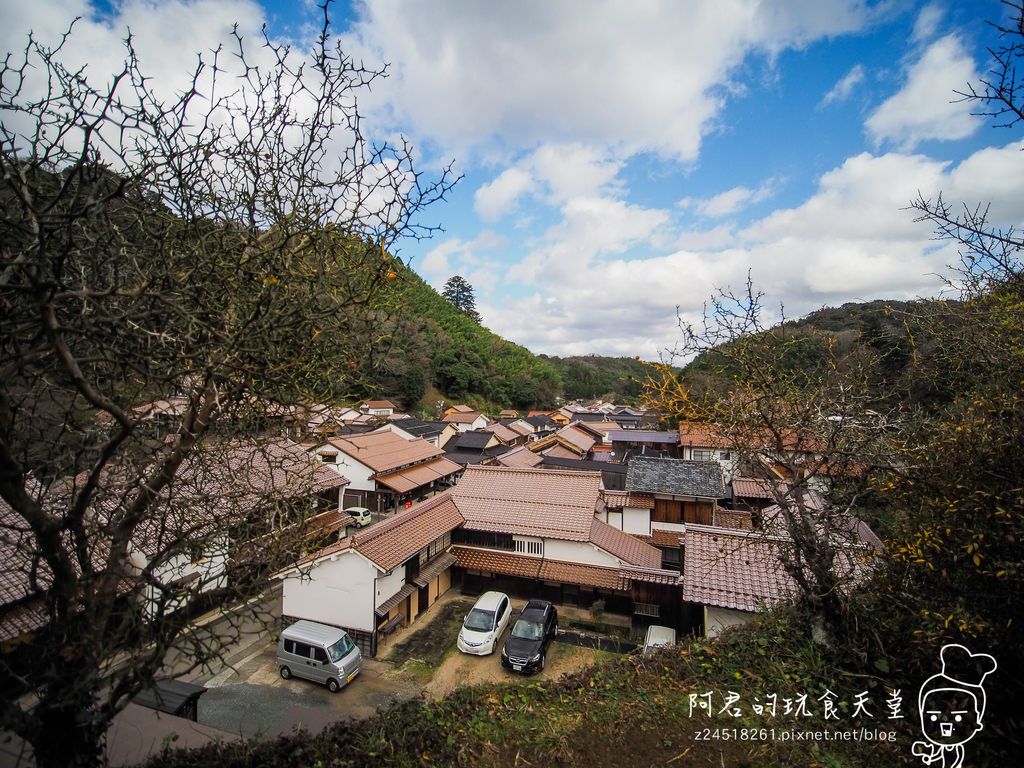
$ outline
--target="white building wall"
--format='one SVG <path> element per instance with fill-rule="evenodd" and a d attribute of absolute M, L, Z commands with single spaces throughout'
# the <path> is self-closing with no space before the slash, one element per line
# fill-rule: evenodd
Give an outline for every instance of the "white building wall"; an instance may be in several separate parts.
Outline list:
<path fill-rule="evenodd" d="M 388 575 L 378 577 L 375 584 L 374 595 L 374 609 L 394 596 L 406 583 L 405 576 L 406 570 L 404 564 L 397 567 Z"/>
<path fill-rule="evenodd" d="M 336 453 L 336 461 L 323 464 L 347 478 L 350 482 L 346 490 L 375 491 L 375 482 L 369 478 L 374 473 L 369 467 L 354 459 L 333 446 L 326 444 L 313 451 L 313 455 L 319 457 L 323 454 Z"/>
<path fill-rule="evenodd" d="M 588 542 L 575 542 L 546 539 L 544 557 L 550 560 L 555 560 L 592 565 L 615 567 L 619 566 L 619 560 L 609 553 L 596 547 Z"/>
<path fill-rule="evenodd" d="M 651 510 L 625 507 L 622 516 L 622 531 L 635 535 L 647 536 L 651 534 Z"/>
<path fill-rule="evenodd" d="M 368 632 L 375 630 L 374 603 L 374 578 L 379 571 L 368 561 L 354 552 L 342 552 L 336 559 L 320 561 L 309 573 L 307 577 L 291 576 L 283 580 L 283 615 L 306 619 Z"/>
<path fill-rule="evenodd" d="M 199 558 L 193 562 L 191 555 L 182 554 L 174 556 L 161 566 L 154 570 L 154 577 L 163 584 L 170 584 L 198 574 L 200 591 L 204 592 L 223 587 L 226 582 L 226 573 L 228 558 L 228 536 L 224 536 L 206 540 Z M 146 588 L 146 615 L 153 616 L 156 612 L 155 605 L 161 592 L 158 588 L 150 586 Z M 140 568 L 147 566 L 148 562 L 141 552 L 135 551 L 132 557 Z M 187 601 L 183 599 L 169 604 L 164 610 L 169 613 L 183 607 Z"/>
<path fill-rule="evenodd" d="M 713 638 L 729 627 L 743 624 L 752 618 L 752 613 L 711 606 L 704 606 L 704 615 L 705 633 L 708 638 Z"/>

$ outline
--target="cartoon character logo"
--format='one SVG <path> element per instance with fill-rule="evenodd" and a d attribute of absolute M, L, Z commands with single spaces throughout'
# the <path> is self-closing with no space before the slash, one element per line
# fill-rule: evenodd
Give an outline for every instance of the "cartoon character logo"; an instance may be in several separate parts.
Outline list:
<path fill-rule="evenodd" d="M 983 683 L 986 676 L 997 668 L 996 660 L 988 654 L 972 654 L 965 646 L 950 643 L 939 651 L 943 670 L 925 681 L 921 687 L 918 699 L 922 731 L 927 741 L 916 741 L 912 747 L 912 754 L 921 758 L 925 765 L 937 764 L 943 768 L 961 768 L 965 756 L 964 744 L 974 737 L 983 727 L 982 719 L 985 711 L 986 699 Z"/>

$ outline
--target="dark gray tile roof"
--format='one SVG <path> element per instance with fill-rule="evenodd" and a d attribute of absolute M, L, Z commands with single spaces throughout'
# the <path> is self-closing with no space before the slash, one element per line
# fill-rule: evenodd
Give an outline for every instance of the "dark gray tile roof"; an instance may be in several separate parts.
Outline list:
<path fill-rule="evenodd" d="M 630 491 L 681 496 L 692 496 L 706 498 L 722 498 L 725 494 L 724 482 L 721 467 L 717 462 L 703 461 L 686 461 L 677 459 L 636 456 L 630 459 L 628 466 L 625 489 Z"/>

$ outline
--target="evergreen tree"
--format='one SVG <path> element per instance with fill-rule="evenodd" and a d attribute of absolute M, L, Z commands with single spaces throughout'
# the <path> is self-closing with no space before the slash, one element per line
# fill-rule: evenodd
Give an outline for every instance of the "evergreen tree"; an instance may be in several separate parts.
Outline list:
<path fill-rule="evenodd" d="M 476 309 L 473 289 L 470 283 L 459 275 L 454 275 L 446 281 L 442 296 L 447 300 L 460 312 L 470 318 L 477 323 L 481 323 L 481 317 Z"/>

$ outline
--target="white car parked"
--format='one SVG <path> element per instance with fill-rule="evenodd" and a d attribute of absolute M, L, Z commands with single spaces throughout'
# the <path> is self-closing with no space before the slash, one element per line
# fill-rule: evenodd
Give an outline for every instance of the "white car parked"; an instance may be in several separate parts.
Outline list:
<path fill-rule="evenodd" d="M 511 611 L 510 600 L 506 594 L 495 591 L 488 591 L 479 598 L 473 608 L 466 616 L 458 637 L 457 646 L 460 651 L 467 654 L 484 655 L 493 653 L 510 621 Z"/>

